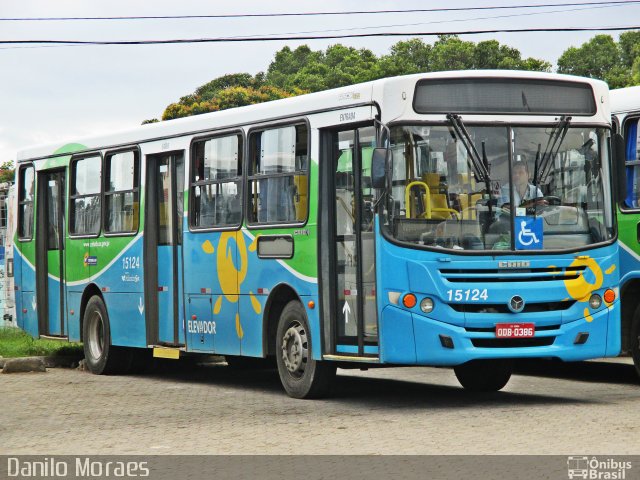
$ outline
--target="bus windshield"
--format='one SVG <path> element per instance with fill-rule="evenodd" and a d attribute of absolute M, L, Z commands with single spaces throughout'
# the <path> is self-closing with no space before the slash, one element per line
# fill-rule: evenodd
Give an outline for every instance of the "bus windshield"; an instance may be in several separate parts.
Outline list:
<path fill-rule="evenodd" d="M 399 242 L 427 247 L 458 250 L 557 250 L 581 248 L 611 240 L 614 234 L 608 177 L 609 167 L 609 129 L 597 127 L 572 126 L 569 119 L 563 117 L 557 124 L 541 126 L 485 126 L 463 125 L 464 136 L 452 121 L 450 125 L 404 125 L 391 128 L 392 171 L 391 188 L 386 206 L 384 224 L 388 234 Z"/>

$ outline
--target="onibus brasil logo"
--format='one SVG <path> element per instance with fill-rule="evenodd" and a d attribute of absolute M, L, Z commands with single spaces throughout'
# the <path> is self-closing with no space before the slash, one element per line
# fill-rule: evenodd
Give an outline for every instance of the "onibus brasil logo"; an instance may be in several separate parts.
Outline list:
<path fill-rule="evenodd" d="M 623 480 L 627 478 L 626 474 L 632 467 L 632 463 L 628 461 L 617 460 L 612 458 L 600 459 L 594 456 L 590 458 L 587 456 L 568 456 L 567 463 L 568 475 L 569 479 L 580 478 L 584 479 L 613 480 Z"/>

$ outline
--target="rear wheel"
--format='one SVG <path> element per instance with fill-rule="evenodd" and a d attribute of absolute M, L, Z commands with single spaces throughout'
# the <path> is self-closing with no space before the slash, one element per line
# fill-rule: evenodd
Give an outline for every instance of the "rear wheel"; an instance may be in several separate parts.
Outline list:
<path fill-rule="evenodd" d="M 83 344 L 87 369 L 95 374 L 111 374 L 124 372 L 131 366 L 132 352 L 128 349 L 111 346 L 110 327 L 107 311 L 103 301 L 99 296 L 93 296 L 88 302 L 83 319 Z"/>
<path fill-rule="evenodd" d="M 513 368 L 513 362 L 510 360 L 474 360 L 454 367 L 455 374 L 461 385 L 467 390 L 478 392 L 492 392 L 501 390 L 508 382 L 511 376 Z"/>
<path fill-rule="evenodd" d="M 276 354 L 278 371 L 282 384 L 288 395 L 294 398 L 318 398 L 327 395 L 336 372 L 336 368 L 334 364 L 314 360 L 311 356 L 312 348 L 312 341 L 305 310 L 301 303 L 297 301 L 291 301 L 284 308 L 279 319 L 276 337 Z"/>

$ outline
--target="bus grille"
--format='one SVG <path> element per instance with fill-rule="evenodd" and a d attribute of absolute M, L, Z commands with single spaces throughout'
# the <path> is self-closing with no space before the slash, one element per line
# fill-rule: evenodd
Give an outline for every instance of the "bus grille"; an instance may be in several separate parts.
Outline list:
<path fill-rule="evenodd" d="M 452 303 L 448 305 L 455 311 L 463 313 L 486 313 L 507 314 L 512 313 L 507 304 L 489 304 L 467 303 Z M 521 313 L 530 313 L 555 312 L 567 310 L 575 304 L 576 300 L 565 300 L 565 301 L 533 303 L 526 303 L 524 308 Z"/>
<path fill-rule="evenodd" d="M 480 269 L 476 270 L 462 269 L 442 269 L 439 271 L 442 277 L 449 282 L 456 283 L 464 282 L 471 283 L 502 282 L 519 282 L 542 281 L 563 281 L 576 279 L 580 277 L 586 268 L 585 266 L 579 266 L 571 267 L 555 267 L 512 269 Z"/>

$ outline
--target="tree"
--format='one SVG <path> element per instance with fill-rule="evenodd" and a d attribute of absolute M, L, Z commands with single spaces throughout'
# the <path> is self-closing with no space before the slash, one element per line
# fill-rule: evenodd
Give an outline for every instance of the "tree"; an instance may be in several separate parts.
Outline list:
<path fill-rule="evenodd" d="M 276 53 L 275 57 L 269 66 L 266 75 L 266 82 L 274 86 L 285 89 L 295 86 L 298 88 L 305 88 L 300 86 L 302 78 L 311 72 L 303 72 L 304 68 L 310 65 L 318 65 L 323 64 L 323 53 L 319 51 L 314 52 L 306 45 L 302 45 L 293 50 L 286 46 Z M 312 83 L 318 83 L 317 77 Z"/>
<path fill-rule="evenodd" d="M 13 161 L 8 161 L 0 164 L 0 183 L 13 183 L 15 176 L 15 169 Z"/>
<path fill-rule="evenodd" d="M 269 65 L 266 76 L 266 83 L 291 92 L 297 89 L 312 92 L 363 82 L 377 78 L 377 66 L 378 58 L 368 49 L 357 49 L 337 44 L 328 47 L 326 51 L 313 51 L 306 45 L 301 46 L 292 51 L 288 46 L 276 53 L 274 61 Z"/>
<path fill-rule="evenodd" d="M 209 91 L 207 94 L 208 99 L 203 99 L 197 95 L 189 95 L 190 103 L 184 100 L 188 97 L 183 97 L 180 102 L 170 104 L 165 110 L 162 116 L 162 120 L 167 120 L 221 110 L 249 105 L 289 97 L 303 92 L 298 91 L 288 92 L 278 88 L 267 85 L 264 85 L 258 88 L 237 86 L 232 86 L 218 90 L 214 93 Z"/>
<path fill-rule="evenodd" d="M 640 57 L 640 31 L 628 31 L 620 34 L 618 43 L 620 50 L 622 64 L 627 67 L 633 67 L 634 62 Z"/>
<path fill-rule="evenodd" d="M 378 57 L 370 50 L 365 48 L 358 49 L 339 44 L 331 45 L 324 51 L 314 51 L 306 44 L 293 49 L 286 46 L 276 53 L 266 72 L 253 76 L 248 73 L 237 73 L 221 76 L 199 87 L 193 92 L 180 98 L 178 102 L 168 105 L 161 118 L 165 120 L 268 101 L 309 92 L 315 92 L 392 76 L 434 71 L 449 70 L 499 68 L 549 71 L 550 63 L 534 58 L 522 59 L 518 50 L 493 40 L 476 43 L 462 40 L 454 35 L 442 35 L 432 46 L 417 38 L 398 42 L 391 47 L 389 54 Z"/>
<path fill-rule="evenodd" d="M 235 74 L 230 74 L 219 77 L 197 88 L 194 93 L 193 96 L 201 100 L 209 100 L 217 95 L 218 92 L 225 89 L 234 87 L 255 88 L 259 88 L 264 82 L 248 73 L 237 73 Z"/>
<path fill-rule="evenodd" d="M 455 35 L 441 35 L 434 44 L 431 53 L 431 60 L 430 71 L 462 70 L 473 68 L 474 63 L 475 43 L 468 41 L 464 41 Z"/>
<path fill-rule="evenodd" d="M 393 45 L 390 50 L 390 54 L 382 56 L 378 63 L 378 78 L 425 72 L 430 71 L 430 65 L 432 46 L 424 43 L 419 37 L 405 41 L 401 41 Z"/>
<path fill-rule="evenodd" d="M 617 43 L 610 35 L 597 35 L 579 47 L 570 47 L 562 54 L 558 61 L 558 72 L 595 78 L 606 81 L 612 89 L 640 84 L 640 31 L 630 31 L 621 34 Z"/>

